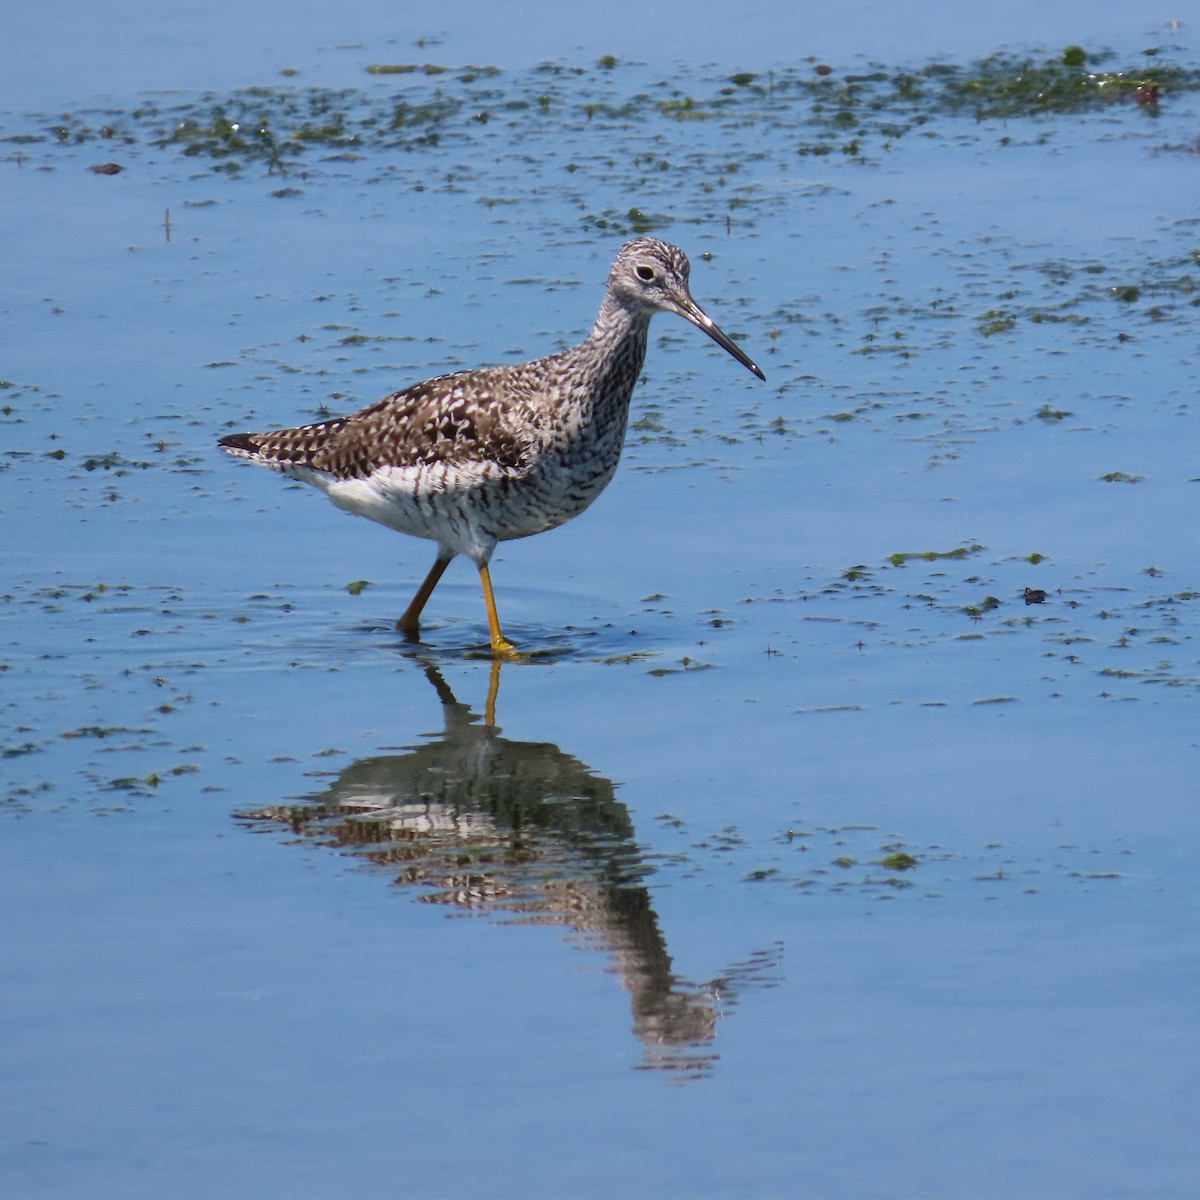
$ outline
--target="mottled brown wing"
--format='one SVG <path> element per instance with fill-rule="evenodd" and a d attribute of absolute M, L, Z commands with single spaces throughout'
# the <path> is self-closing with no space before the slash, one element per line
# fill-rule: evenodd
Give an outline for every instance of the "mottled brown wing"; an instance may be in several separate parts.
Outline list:
<path fill-rule="evenodd" d="M 437 377 L 382 399 L 352 415 L 300 427 L 261 434 L 234 435 L 220 440 L 227 449 L 281 465 L 302 465 L 325 471 L 339 478 L 363 477 L 378 467 L 404 467 L 436 463 L 463 466 L 476 462 L 493 464 L 519 474 L 529 463 L 529 446 L 508 429 L 502 400 L 486 387 L 490 373 L 474 371 Z M 464 387 L 469 375 L 470 397 Z"/>

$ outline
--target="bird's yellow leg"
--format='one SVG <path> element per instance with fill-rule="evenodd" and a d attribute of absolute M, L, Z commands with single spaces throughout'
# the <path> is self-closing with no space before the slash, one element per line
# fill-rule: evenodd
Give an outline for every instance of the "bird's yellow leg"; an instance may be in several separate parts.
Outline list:
<path fill-rule="evenodd" d="M 490 633 L 491 648 L 494 654 L 508 656 L 516 653 L 516 647 L 504 637 L 500 627 L 488 565 L 484 563 L 479 565 L 479 570 L 487 613 Z"/>
<path fill-rule="evenodd" d="M 439 555 L 408 607 L 396 623 L 396 629 L 404 634 L 407 639 L 415 641 L 419 635 L 419 621 L 423 609 L 451 560 Z"/>

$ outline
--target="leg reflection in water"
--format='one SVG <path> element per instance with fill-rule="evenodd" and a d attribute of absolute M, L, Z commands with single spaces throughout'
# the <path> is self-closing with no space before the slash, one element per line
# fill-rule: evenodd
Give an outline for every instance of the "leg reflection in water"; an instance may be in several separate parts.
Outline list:
<path fill-rule="evenodd" d="M 458 701 L 434 663 L 424 660 L 422 668 L 442 704 L 444 731 L 403 752 L 362 758 L 342 771 L 326 790 L 303 800 L 236 814 L 259 829 L 286 828 L 314 842 L 354 853 L 393 873 L 395 883 L 420 888 L 421 901 L 496 912 L 512 922 L 560 925 L 574 931 L 576 944 L 606 952 L 631 999 L 635 1033 L 645 1048 L 644 1067 L 703 1074 L 712 1069 L 717 1025 L 745 988 L 772 984 L 780 948 L 754 954 L 705 984 L 692 983 L 676 975 L 646 881 L 651 873 L 626 806 L 615 797 L 613 783 L 552 744 L 504 739 L 494 720 L 502 662 L 493 660 L 484 721 Z"/>

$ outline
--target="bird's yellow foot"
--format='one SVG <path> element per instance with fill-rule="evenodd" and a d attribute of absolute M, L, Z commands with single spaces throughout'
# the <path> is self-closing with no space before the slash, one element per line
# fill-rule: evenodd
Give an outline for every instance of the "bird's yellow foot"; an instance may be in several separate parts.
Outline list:
<path fill-rule="evenodd" d="M 493 638 L 490 645 L 493 654 L 499 658 L 514 658 L 520 656 L 520 652 L 515 645 L 502 635 Z"/>

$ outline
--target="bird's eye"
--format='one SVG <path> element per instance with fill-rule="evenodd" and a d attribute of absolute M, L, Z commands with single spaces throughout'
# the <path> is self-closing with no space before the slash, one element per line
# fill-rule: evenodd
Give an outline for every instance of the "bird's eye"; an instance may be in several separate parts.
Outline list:
<path fill-rule="evenodd" d="M 640 265 L 636 269 L 637 276 L 643 281 L 649 282 L 655 279 L 655 272 L 650 266 Z"/>

